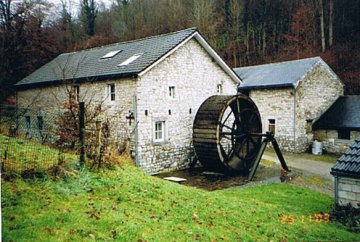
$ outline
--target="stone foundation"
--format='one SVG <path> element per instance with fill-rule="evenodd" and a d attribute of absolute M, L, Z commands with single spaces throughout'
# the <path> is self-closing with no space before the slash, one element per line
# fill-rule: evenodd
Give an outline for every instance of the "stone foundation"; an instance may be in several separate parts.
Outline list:
<path fill-rule="evenodd" d="M 336 203 L 342 206 L 344 206 L 350 203 L 353 207 L 358 208 L 360 208 L 360 180 L 358 179 L 351 178 L 345 177 L 335 177 L 336 180 L 337 178 L 337 186 L 334 190 L 338 193 L 336 195 L 335 193 L 336 199 Z M 336 182 L 335 185 L 336 187 Z"/>

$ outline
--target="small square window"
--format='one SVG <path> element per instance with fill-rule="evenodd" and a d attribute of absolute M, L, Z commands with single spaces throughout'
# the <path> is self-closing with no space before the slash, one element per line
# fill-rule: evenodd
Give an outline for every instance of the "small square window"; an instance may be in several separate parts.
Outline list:
<path fill-rule="evenodd" d="M 110 101 L 115 101 L 115 84 L 109 84 L 108 87 L 108 96 Z"/>
<path fill-rule="evenodd" d="M 38 130 L 41 130 L 39 131 L 43 130 L 43 117 L 42 116 L 38 116 L 37 119 Z"/>
<path fill-rule="evenodd" d="M 165 121 L 157 121 L 156 123 L 155 121 L 154 132 L 154 142 L 164 142 L 165 140 Z"/>
<path fill-rule="evenodd" d="M 275 135 L 275 128 L 276 124 L 275 119 L 269 119 L 268 122 L 269 120 L 268 127 L 268 131 L 274 135 Z"/>
<path fill-rule="evenodd" d="M 169 89 L 169 96 L 173 98 L 175 98 L 175 86 L 170 86 Z"/>
<path fill-rule="evenodd" d="M 31 127 L 31 120 L 30 116 L 25 116 L 25 127 L 28 131 Z"/>
<path fill-rule="evenodd" d="M 223 88 L 222 84 L 218 84 L 217 87 L 217 94 L 221 95 L 223 92 Z"/>
<path fill-rule="evenodd" d="M 338 130 L 338 139 L 350 140 L 350 130 L 345 129 L 343 130 Z"/>
<path fill-rule="evenodd" d="M 308 134 L 312 133 L 312 121 L 314 121 L 311 119 L 306 120 L 306 125 L 305 130 L 306 128 L 306 134 Z"/>

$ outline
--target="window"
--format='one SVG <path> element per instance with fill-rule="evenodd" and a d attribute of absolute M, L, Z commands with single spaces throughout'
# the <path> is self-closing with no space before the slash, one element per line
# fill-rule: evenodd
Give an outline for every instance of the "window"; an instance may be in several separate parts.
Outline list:
<path fill-rule="evenodd" d="M 344 130 L 338 130 L 338 139 L 343 139 L 350 140 L 350 130 L 346 130 L 346 129 Z"/>
<path fill-rule="evenodd" d="M 222 94 L 223 93 L 223 89 L 222 84 L 217 84 L 217 94 Z"/>
<path fill-rule="evenodd" d="M 102 59 L 106 59 L 114 57 L 116 55 L 122 51 L 120 50 L 114 50 L 116 51 L 111 51 L 106 54 L 105 55 L 100 58 Z"/>
<path fill-rule="evenodd" d="M 28 131 L 31 127 L 31 120 L 30 116 L 25 116 L 25 127 Z"/>
<path fill-rule="evenodd" d="M 74 85 L 73 88 L 73 94 L 75 98 L 76 101 L 79 101 L 80 95 L 80 86 L 78 85 Z"/>
<path fill-rule="evenodd" d="M 117 66 L 125 66 L 131 63 L 137 59 L 143 54 L 141 53 L 137 54 L 136 54 L 132 56 Z"/>
<path fill-rule="evenodd" d="M 268 131 L 274 135 L 275 135 L 275 119 L 269 119 L 268 122 L 269 120 L 268 127 Z"/>
<path fill-rule="evenodd" d="M 173 98 L 175 98 L 175 86 L 170 86 L 169 89 L 169 96 Z"/>
<path fill-rule="evenodd" d="M 310 119 L 307 119 L 306 122 L 306 134 L 308 134 L 312 133 L 312 121 L 314 120 Z"/>
<path fill-rule="evenodd" d="M 110 101 L 115 101 L 115 84 L 109 84 L 108 87 L 108 96 Z"/>
<path fill-rule="evenodd" d="M 42 131 L 43 129 L 43 117 L 41 116 L 37 116 L 37 122 L 38 130 Z"/>
<path fill-rule="evenodd" d="M 164 142 L 165 140 L 165 122 L 163 121 L 157 121 L 156 123 L 155 121 L 154 134 L 154 142 Z"/>

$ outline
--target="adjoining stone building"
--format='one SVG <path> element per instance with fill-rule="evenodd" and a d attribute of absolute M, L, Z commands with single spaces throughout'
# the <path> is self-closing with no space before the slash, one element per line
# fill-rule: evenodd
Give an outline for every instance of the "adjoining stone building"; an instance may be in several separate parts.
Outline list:
<path fill-rule="evenodd" d="M 346 205 L 350 203 L 354 208 L 360 208 L 360 135 L 351 146 L 347 150 L 337 161 L 335 165 L 331 168 L 331 173 L 334 177 L 335 187 L 335 199 L 336 203 L 342 206 Z"/>
<path fill-rule="evenodd" d="M 236 68 L 234 70 L 243 82 L 240 84 L 239 91 L 249 95 L 258 107 L 262 119 L 263 131 L 270 131 L 274 132 L 281 148 L 287 151 L 294 152 L 304 152 L 308 149 L 313 140 L 313 135 L 312 128 L 313 124 L 343 93 L 343 84 L 339 78 L 327 64 L 319 57 L 315 57 L 300 60 L 246 67 Z"/>
<path fill-rule="evenodd" d="M 339 97 L 333 105 L 315 122 L 313 126 L 314 134 L 314 139 L 322 142 L 325 152 L 341 154 L 348 148 L 350 144 L 354 142 L 356 138 L 360 136 L 360 95 L 350 95 L 348 96 L 343 96 Z"/>
<path fill-rule="evenodd" d="M 62 54 L 57 57 L 16 84 L 17 92 L 17 104 L 19 108 L 28 108 L 36 112 L 35 116 L 29 115 L 19 122 L 35 123 L 32 121 L 41 120 L 41 126 L 44 131 L 55 128 L 46 117 L 59 115 L 64 111 L 63 106 L 71 92 L 80 101 L 85 102 L 86 107 L 101 105 L 106 118 L 111 120 L 110 134 L 113 140 L 119 144 L 127 140 L 131 141 L 131 148 L 138 166 L 150 173 L 155 173 L 168 168 L 173 169 L 186 167 L 192 155 L 192 131 L 193 121 L 198 108 L 208 97 L 218 94 L 236 94 L 236 88 L 240 80 L 231 68 L 227 66 L 195 28 L 128 42 L 114 44 L 82 51 Z"/>

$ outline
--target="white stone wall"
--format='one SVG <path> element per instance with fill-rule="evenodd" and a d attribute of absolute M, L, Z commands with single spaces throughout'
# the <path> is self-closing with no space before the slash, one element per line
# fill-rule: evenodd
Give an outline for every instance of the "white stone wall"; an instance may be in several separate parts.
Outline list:
<path fill-rule="evenodd" d="M 282 149 L 292 152 L 304 152 L 309 148 L 313 138 L 313 134 L 311 128 L 312 123 L 310 123 L 310 131 L 307 127 L 309 119 L 314 121 L 320 117 L 337 99 L 343 92 L 343 86 L 337 76 L 331 73 L 325 65 L 319 64 L 305 76 L 298 86 L 296 90 L 291 88 L 277 89 L 267 89 L 251 90 L 250 95 L 258 107 L 262 118 L 263 128 L 263 132 L 268 131 L 269 119 L 275 119 L 276 126 L 275 135 Z"/>
<path fill-rule="evenodd" d="M 136 79 L 122 79 L 118 80 L 93 82 L 88 82 L 80 84 L 80 96 L 79 101 L 85 102 L 85 108 L 92 114 L 95 107 L 101 105 L 101 114 L 96 118 L 103 122 L 107 119 L 111 121 L 111 139 L 120 146 L 125 139 L 129 138 L 134 141 L 134 136 L 135 121 L 130 126 L 126 116 L 129 110 L 134 110 L 134 99 L 136 87 Z M 30 138 L 40 139 L 36 128 L 36 116 L 41 115 L 44 119 L 44 132 L 49 132 L 49 137 L 49 141 L 53 141 L 55 138 L 50 137 L 55 135 L 57 126 L 55 124 L 64 111 L 64 103 L 69 100 L 68 93 L 73 84 L 66 84 L 57 86 L 31 89 L 18 91 L 18 108 L 29 108 L 28 112 L 23 114 L 20 118 L 19 122 L 25 122 L 24 116 L 30 115 L 32 126 L 32 134 Z M 108 84 L 115 84 L 115 101 L 110 101 L 108 94 Z M 25 134 L 27 130 L 19 130 L 21 134 Z M 24 124 L 19 126 L 23 128 Z M 85 128 L 89 129 L 89 126 Z"/>
<path fill-rule="evenodd" d="M 297 144 L 296 150 L 299 152 L 303 152 L 307 150 L 313 139 L 313 132 L 307 132 L 306 125 L 307 127 L 307 120 L 313 120 L 312 122 L 316 121 L 343 93 L 343 85 L 340 81 L 337 76 L 332 73 L 323 63 L 319 63 L 314 68 L 304 79 L 297 88 L 296 95 L 296 136 Z"/>
<path fill-rule="evenodd" d="M 345 177 L 337 177 L 338 182 L 337 183 L 337 189 L 335 188 L 336 192 L 337 190 L 337 194 L 336 196 L 337 200 L 336 202 L 340 205 L 344 206 L 348 204 L 349 202 L 353 207 L 358 208 L 360 208 L 360 180 L 358 179 L 351 178 Z"/>
<path fill-rule="evenodd" d="M 354 143 L 355 139 L 360 136 L 360 131 L 351 131 L 350 134 L 350 140 L 338 139 L 338 131 L 336 130 L 317 130 L 315 131 L 314 132 L 314 139 L 315 139 L 322 142 L 324 151 L 328 153 L 336 154 L 340 155 L 346 151 L 352 143 Z"/>
<path fill-rule="evenodd" d="M 288 151 L 293 151 L 294 147 L 294 102 L 295 102 L 293 94 L 294 90 L 290 88 L 283 89 L 266 89 L 252 90 L 250 93 L 250 98 L 254 101 L 258 108 L 262 119 L 263 132 L 269 131 L 269 119 L 275 119 L 275 136 L 281 148 Z"/>
<path fill-rule="evenodd" d="M 200 105 L 209 97 L 217 94 L 217 85 L 222 83 L 223 94 L 236 94 L 236 84 L 229 77 L 197 42 L 196 40 L 192 39 L 181 47 L 139 79 L 137 89 L 138 144 L 138 161 L 145 170 L 150 173 L 154 173 L 170 169 L 177 169 L 186 167 L 193 153 L 192 142 L 192 132 L 193 120 Z M 165 142 L 160 144 L 153 143 L 154 121 L 165 121 L 166 131 Z M 169 86 L 175 86 L 175 98 L 169 96 Z M 148 113 L 147 117 L 145 114 L 146 109 Z"/>

